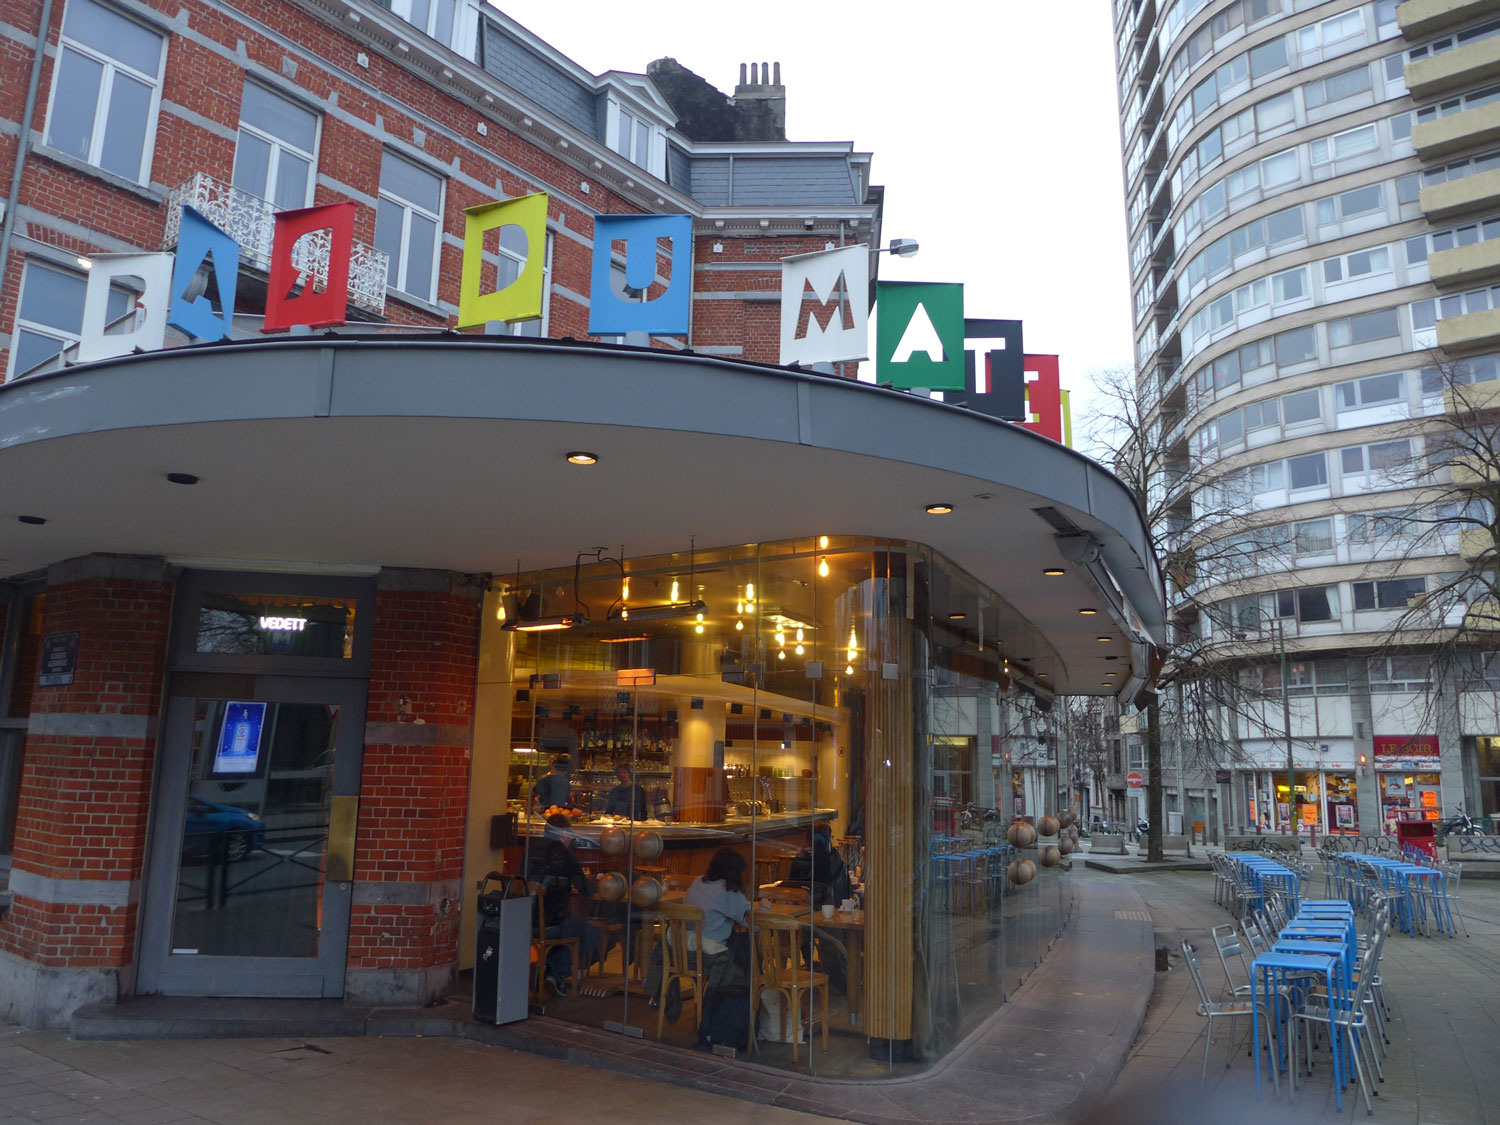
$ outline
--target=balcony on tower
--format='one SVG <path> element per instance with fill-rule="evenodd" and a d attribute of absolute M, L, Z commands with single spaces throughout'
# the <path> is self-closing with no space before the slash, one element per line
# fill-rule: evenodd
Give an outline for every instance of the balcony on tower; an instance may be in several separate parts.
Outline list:
<path fill-rule="evenodd" d="M 1428 220 L 1439 221 L 1477 211 L 1490 209 L 1500 202 L 1500 167 L 1422 187 L 1420 193 L 1420 206 Z"/>
<path fill-rule="evenodd" d="M 1500 237 L 1490 237 L 1485 240 L 1434 252 L 1428 256 L 1429 279 L 1440 288 L 1465 287 L 1500 276 Z"/>
<path fill-rule="evenodd" d="M 1464 99 L 1464 107 L 1417 123 L 1412 130 L 1412 142 L 1417 155 L 1425 160 L 1445 156 L 1466 148 L 1500 141 L 1500 95 L 1481 103 L 1471 94 Z"/>
<path fill-rule="evenodd" d="M 272 204 L 200 171 L 171 191 L 163 249 L 175 248 L 179 237 L 182 206 L 191 206 L 240 244 L 241 268 L 263 284 L 269 272 L 276 211 Z M 349 284 L 349 310 L 361 319 L 384 319 L 389 255 L 359 240 L 352 241 Z M 331 245 L 327 231 L 306 235 L 293 246 L 292 261 L 304 277 L 309 275 L 326 285 Z"/>
<path fill-rule="evenodd" d="M 1493 9 L 1493 0 L 1407 0 L 1396 7 L 1397 22 L 1404 36 L 1410 40 L 1425 38 L 1443 29 L 1457 25 L 1490 13 Z"/>
<path fill-rule="evenodd" d="M 1409 63 L 1405 67 L 1405 83 L 1412 98 L 1424 99 L 1500 77 L 1500 36 L 1491 35 Z"/>

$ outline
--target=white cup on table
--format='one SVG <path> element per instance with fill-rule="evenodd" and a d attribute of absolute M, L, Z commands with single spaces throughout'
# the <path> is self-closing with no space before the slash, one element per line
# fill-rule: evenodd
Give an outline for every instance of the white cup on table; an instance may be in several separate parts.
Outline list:
<path fill-rule="evenodd" d="M 830 904 L 826 904 L 821 907 L 824 920 L 830 920 L 833 918 L 835 911 L 834 905 Z"/>

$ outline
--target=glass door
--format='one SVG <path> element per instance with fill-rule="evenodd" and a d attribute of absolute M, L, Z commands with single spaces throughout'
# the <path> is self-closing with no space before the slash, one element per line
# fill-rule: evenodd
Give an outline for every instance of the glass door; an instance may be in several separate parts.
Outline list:
<path fill-rule="evenodd" d="M 306 678 L 189 676 L 169 700 L 146 897 L 139 991 L 187 995 L 335 997 L 343 992 L 365 695 L 363 682 Z"/>

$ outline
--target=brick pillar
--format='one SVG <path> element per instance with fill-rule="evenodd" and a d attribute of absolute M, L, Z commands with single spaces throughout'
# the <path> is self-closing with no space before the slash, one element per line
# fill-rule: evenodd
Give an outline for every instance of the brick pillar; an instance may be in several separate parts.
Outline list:
<path fill-rule="evenodd" d="M 441 995 L 456 971 L 466 810 L 477 668 L 480 590 L 445 571 L 384 570 L 378 582 L 357 837 L 345 999 L 350 1004 L 418 1005 Z"/>
<path fill-rule="evenodd" d="M 11 873 L 12 906 L 0 922 L 0 1016 L 30 1026 L 58 1026 L 82 1003 L 114 1001 L 131 986 L 140 884 L 173 591 L 172 573 L 162 561 L 93 555 L 49 568 L 41 633 L 79 632 L 74 682 L 60 686 L 27 685 L 31 700 Z"/>

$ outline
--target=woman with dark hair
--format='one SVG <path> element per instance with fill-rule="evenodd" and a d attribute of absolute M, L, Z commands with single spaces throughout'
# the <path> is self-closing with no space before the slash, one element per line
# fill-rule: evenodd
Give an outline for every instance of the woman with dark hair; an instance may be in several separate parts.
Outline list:
<path fill-rule="evenodd" d="M 705 873 L 694 880 L 685 893 L 683 902 L 703 910 L 701 957 L 707 989 L 742 986 L 748 978 L 750 960 L 747 934 L 734 932 L 735 924 L 746 924 L 749 908 L 744 879 L 747 866 L 745 859 L 731 848 L 722 847 L 714 854 Z M 659 944 L 654 950 L 645 985 L 646 994 L 653 998 L 660 994 L 661 948 Z M 674 981 L 669 992 L 666 1011 L 669 1019 L 675 1021 L 680 1013 L 680 997 Z M 689 960 L 694 961 L 700 953 L 690 947 Z"/>

